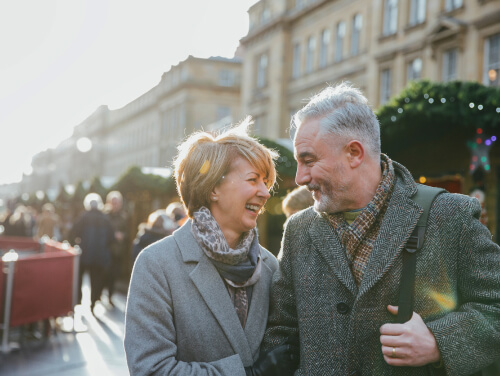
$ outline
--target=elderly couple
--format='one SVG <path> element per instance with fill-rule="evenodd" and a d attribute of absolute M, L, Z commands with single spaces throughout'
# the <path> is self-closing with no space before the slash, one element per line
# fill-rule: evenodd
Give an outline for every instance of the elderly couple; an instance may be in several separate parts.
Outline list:
<path fill-rule="evenodd" d="M 490 233 L 478 220 L 481 210 L 478 201 L 460 194 L 441 193 L 432 203 L 423 247 L 417 252 L 414 311 L 408 322 L 396 323 L 399 287 L 402 271 L 402 250 L 423 210 L 412 199 L 418 188 L 408 169 L 381 153 L 379 122 L 361 92 L 350 85 L 341 84 L 323 90 L 295 115 L 294 153 L 298 163 L 296 182 L 313 192 L 314 207 L 296 213 L 286 222 L 279 263 L 272 254 L 259 245 L 256 222 L 276 180 L 274 161 L 277 155 L 247 135 L 247 121 L 215 137 L 202 132 L 195 133 L 180 146 L 175 165 L 175 174 L 179 192 L 190 219 L 177 231 L 145 249 L 135 263 L 129 289 L 126 316 L 125 349 L 131 375 L 319 375 L 471 375 L 500 357 L 500 249 L 491 239 Z"/>

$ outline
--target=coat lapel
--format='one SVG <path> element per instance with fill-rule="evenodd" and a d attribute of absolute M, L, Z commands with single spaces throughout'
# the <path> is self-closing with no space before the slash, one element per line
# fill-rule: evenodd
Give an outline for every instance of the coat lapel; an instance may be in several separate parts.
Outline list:
<path fill-rule="evenodd" d="M 345 251 L 340 243 L 331 226 L 327 220 L 323 219 L 318 215 L 311 227 L 309 231 L 313 245 L 324 259 L 330 268 L 340 281 L 350 290 L 353 295 L 356 295 L 358 289 L 351 271 L 349 267 L 349 263 Z"/>
<path fill-rule="evenodd" d="M 360 297 L 370 289 L 394 264 L 415 227 L 422 210 L 415 202 L 411 200 L 406 192 L 396 186 L 394 191 L 391 197 L 389 205 L 382 221 L 378 236 L 375 242 L 360 287 L 358 297 Z M 399 283 L 398 280 L 393 283 Z"/>
<path fill-rule="evenodd" d="M 224 283 L 217 270 L 203 252 L 191 232 L 191 221 L 188 221 L 182 228 L 174 232 L 174 236 L 181 252 L 184 262 L 198 262 L 197 266 L 190 272 L 190 277 L 208 307 L 218 322 L 231 345 L 234 351 L 247 359 L 252 360 L 252 354 L 246 338 Z"/>
<path fill-rule="evenodd" d="M 273 273 L 271 269 L 266 263 L 267 256 L 263 256 L 261 268 L 261 275 L 259 280 L 253 287 L 252 298 L 249 309 L 247 320 L 244 331 L 250 347 L 250 349 L 259 349 L 266 327 L 269 305 L 269 295 L 270 291 L 269 287 L 271 284 Z M 256 354 L 252 354 L 255 360 Z M 262 251 L 260 255 L 265 255 Z"/>

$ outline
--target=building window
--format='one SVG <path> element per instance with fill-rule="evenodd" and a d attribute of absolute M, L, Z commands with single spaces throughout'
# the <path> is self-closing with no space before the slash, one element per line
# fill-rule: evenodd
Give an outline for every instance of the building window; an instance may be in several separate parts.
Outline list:
<path fill-rule="evenodd" d="M 255 135 L 262 135 L 262 131 L 264 123 L 264 116 L 262 115 L 258 116 L 255 116 L 253 117 L 254 121 L 253 126 L 253 130 L 252 134 Z"/>
<path fill-rule="evenodd" d="M 316 42 L 314 37 L 311 37 L 308 39 L 307 46 L 306 60 L 305 73 L 309 73 L 313 71 L 314 61 L 315 50 L 316 46 Z"/>
<path fill-rule="evenodd" d="M 385 0 L 384 8 L 383 27 L 383 36 L 395 34 L 397 30 L 398 0 Z"/>
<path fill-rule="evenodd" d="M 343 57 L 343 43 L 345 35 L 345 28 L 346 30 L 345 22 L 342 21 L 337 24 L 336 44 L 335 49 L 335 61 L 341 61 Z"/>
<path fill-rule="evenodd" d="M 181 82 L 183 82 L 187 81 L 188 77 L 188 72 L 187 68 L 183 66 L 181 69 L 180 78 Z"/>
<path fill-rule="evenodd" d="M 234 84 L 234 71 L 225 69 L 223 69 L 219 71 L 218 85 L 226 87 L 232 87 Z"/>
<path fill-rule="evenodd" d="M 407 83 L 413 80 L 417 80 L 421 78 L 422 74 L 422 61 L 420 58 L 416 58 L 408 63 L 407 68 Z"/>
<path fill-rule="evenodd" d="M 268 58 L 266 53 L 263 54 L 258 57 L 257 74 L 257 86 L 258 88 L 262 88 L 267 85 L 267 76 Z"/>
<path fill-rule="evenodd" d="M 320 47 L 319 64 L 320 68 L 322 68 L 326 66 L 328 62 L 328 49 L 330 41 L 330 30 L 328 29 L 324 29 L 321 34 L 321 42 Z"/>
<path fill-rule="evenodd" d="M 391 95 L 391 69 L 385 69 L 381 71 L 380 86 L 380 104 L 382 105 L 384 104 L 390 99 Z"/>
<path fill-rule="evenodd" d="M 267 23 L 270 19 L 271 18 L 270 11 L 268 8 L 264 8 L 266 9 L 263 9 L 262 14 L 261 12 L 260 22 L 262 25 Z"/>
<path fill-rule="evenodd" d="M 483 84 L 490 86 L 500 86 L 500 32 L 486 39 L 485 43 L 484 56 L 484 73 Z"/>
<path fill-rule="evenodd" d="M 448 50 L 443 53 L 442 70 L 442 80 L 445 82 L 452 81 L 457 79 L 457 71 L 458 51 L 457 47 L 452 49 Z"/>
<path fill-rule="evenodd" d="M 463 0 L 445 0 L 445 11 L 447 11 L 448 12 L 458 8 L 462 7 L 463 3 Z"/>
<path fill-rule="evenodd" d="M 301 47 L 300 43 L 296 43 L 294 46 L 293 51 L 293 58 L 292 73 L 292 77 L 295 78 L 299 77 L 301 72 L 300 73 L 301 65 Z"/>
<path fill-rule="evenodd" d="M 362 15 L 360 14 L 356 14 L 353 18 L 352 26 L 351 47 L 351 56 L 355 56 L 359 53 L 360 33 L 362 26 Z"/>
<path fill-rule="evenodd" d="M 416 25 L 424 22 L 426 17 L 426 0 L 411 0 L 410 10 L 409 21 L 410 26 Z"/>

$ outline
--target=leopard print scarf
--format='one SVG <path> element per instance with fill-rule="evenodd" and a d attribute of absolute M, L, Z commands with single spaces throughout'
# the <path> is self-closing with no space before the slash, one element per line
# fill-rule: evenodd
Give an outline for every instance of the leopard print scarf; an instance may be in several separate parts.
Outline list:
<path fill-rule="evenodd" d="M 223 278 L 231 300 L 243 328 L 245 327 L 253 285 L 260 279 L 261 271 L 261 266 L 260 247 L 258 243 L 257 231 L 255 228 L 244 234 L 236 249 L 230 248 L 218 224 L 208 208 L 202 207 L 193 215 L 192 228 L 192 232 L 199 245 Z"/>
<path fill-rule="evenodd" d="M 193 216 L 192 230 L 193 234 L 205 253 L 211 259 L 229 265 L 238 265 L 243 263 L 248 260 L 248 255 L 251 245 L 256 233 L 255 229 L 243 234 L 242 238 L 236 249 L 231 249 L 228 244 L 217 222 L 211 213 L 209 209 L 205 207 L 201 207 Z"/>

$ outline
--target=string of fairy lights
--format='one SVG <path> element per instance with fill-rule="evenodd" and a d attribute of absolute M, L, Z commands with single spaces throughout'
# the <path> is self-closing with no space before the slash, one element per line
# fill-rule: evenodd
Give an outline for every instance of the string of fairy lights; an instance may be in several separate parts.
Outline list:
<path fill-rule="evenodd" d="M 486 136 L 483 129 L 478 127 L 475 135 L 473 139 L 467 142 L 467 146 L 471 152 L 471 160 L 469 166 L 469 172 L 471 173 L 475 171 L 478 167 L 482 166 L 487 173 L 491 168 L 489 157 L 489 152 L 493 144 L 497 139 L 497 135 Z M 448 100 L 444 98 L 435 99 L 426 93 L 423 97 L 430 104 L 438 103 L 445 104 Z M 478 104 L 471 102 L 467 105 L 471 109 L 478 108 L 476 109 L 482 112 L 485 108 L 482 104 Z M 397 121 L 397 116 L 392 114 L 391 119 L 392 123 Z M 402 114 L 404 110 L 402 106 L 397 109 L 398 114 Z M 410 103 L 411 99 L 407 97 L 403 100 L 406 104 Z M 500 107 L 495 108 L 496 113 L 500 115 Z M 449 101 L 454 102 L 456 98 L 450 97 Z"/>

